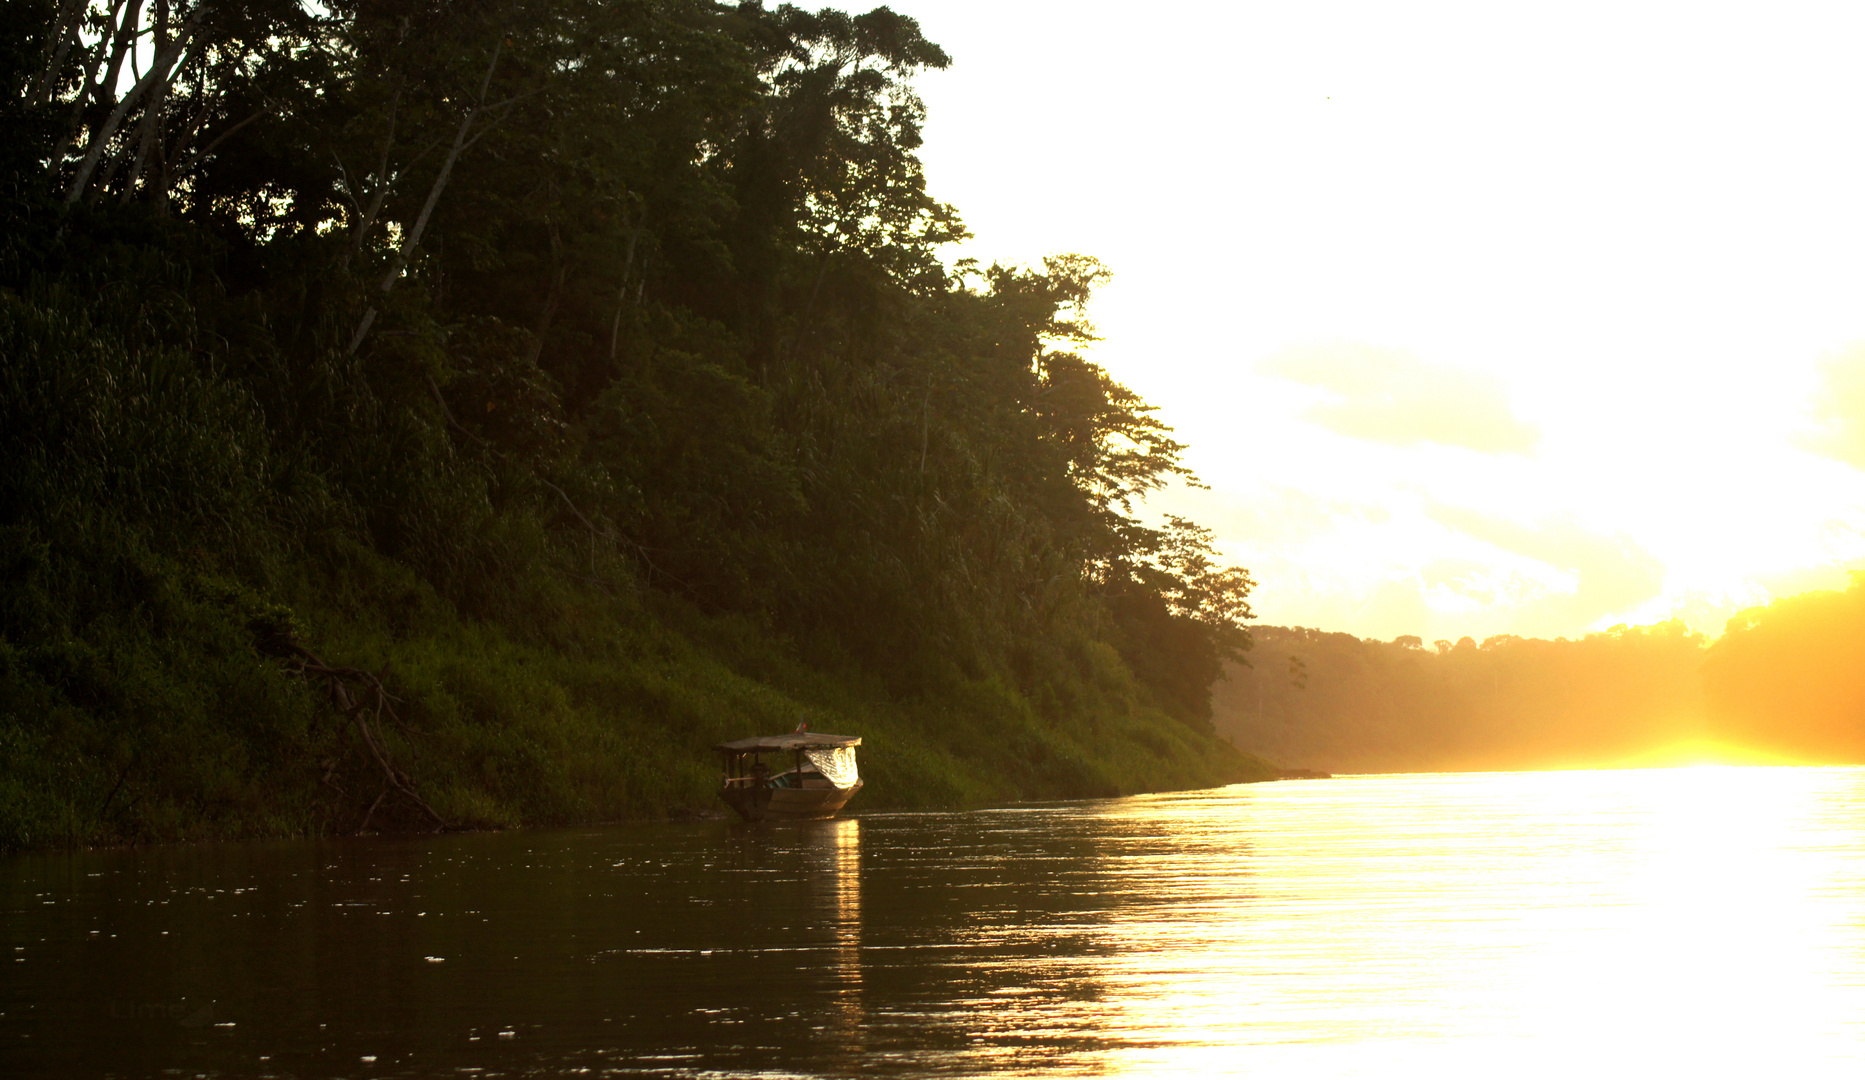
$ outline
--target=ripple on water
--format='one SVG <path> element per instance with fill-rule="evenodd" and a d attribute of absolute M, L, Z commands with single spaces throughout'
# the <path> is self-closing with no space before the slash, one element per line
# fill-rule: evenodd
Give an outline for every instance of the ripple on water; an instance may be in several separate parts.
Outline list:
<path fill-rule="evenodd" d="M 879 814 L 778 829 L 715 823 L 36 856 L 0 863 L 0 926 L 10 978 L 0 985 L 0 1057 L 11 1075 L 426 1076 L 625 1072 L 669 1076 L 1250 1074 L 1256 1076 L 1857 1075 L 1865 1028 L 1865 770 L 1714 767 L 1710 769 L 1360 777 L 967 813 Z"/>

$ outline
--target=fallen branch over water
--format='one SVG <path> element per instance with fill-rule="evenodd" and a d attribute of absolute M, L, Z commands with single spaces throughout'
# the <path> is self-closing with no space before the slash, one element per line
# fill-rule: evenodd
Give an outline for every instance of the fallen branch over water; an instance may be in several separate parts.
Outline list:
<path fill-rule="evenodd" d="M 260 647 L 284 660 L 287 671 L 307 680 L 322 679 L 334 705 L 355 728 L 380 771 L 383 785 L 355 832 L 366 832 L 374 814 L 391 792 L 399 792 L 434 821 L 439 832 L 449 825 L 415 790 L 413 779 L 395 765 L 383 745 L 380 733 L 384 717 L 407 729 L 393 707 L 399 701 L 385 690 L 386 664 L 381 673 L 327 664 L 288 634 L 265 634 Z M 329 786 L 336 767 L 333 760 L 322 781 Z"/>

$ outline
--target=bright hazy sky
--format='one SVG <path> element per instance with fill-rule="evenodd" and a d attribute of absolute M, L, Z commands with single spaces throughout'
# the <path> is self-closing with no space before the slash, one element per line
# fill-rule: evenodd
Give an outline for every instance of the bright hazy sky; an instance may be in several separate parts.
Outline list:
<path fill-rule="evenodd" d="M 900 0 L 955 62 L 918 84 L 931 112 L 923 154 L 934 195 L 957 206 L 976 235 L 965 254 L 1026 264 L 1062 250 L 1096 255 L 1116 272 L 1091 312 L 1105 339 L 1092 355 L 1163 411 L 1211 488 L 1153 500 L 1216 529 L 1224 553 L 1256 574 L 1259 618 L 1372 636 L 1563 635 L 1678 616 L 1714 634 L 1733 611 L 1789 592 L 1844 586 L 1847 568 L 1865 565 L 1865 48 L 1865 4 L 1444 3 L 1301 0 L 1151 4 L 1009 0 Z"/>

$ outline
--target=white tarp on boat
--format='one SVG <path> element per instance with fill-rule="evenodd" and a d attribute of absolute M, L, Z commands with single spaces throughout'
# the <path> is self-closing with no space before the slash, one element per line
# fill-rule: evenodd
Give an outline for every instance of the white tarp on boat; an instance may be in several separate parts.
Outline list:
<path fill-rule="evenodd" d="M 808 749 L 802 751 L 803 757 L 836 787 L 844 789 L 853 787 L 859 780 L 854 747 L 838 747 L 834 748 Z"/>

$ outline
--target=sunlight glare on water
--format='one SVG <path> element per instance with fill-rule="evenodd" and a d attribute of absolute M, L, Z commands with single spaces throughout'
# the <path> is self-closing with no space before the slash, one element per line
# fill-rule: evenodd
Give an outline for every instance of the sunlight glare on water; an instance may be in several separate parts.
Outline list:
<path fill-rule="evenodd" d="M 9 1076 L 397 1077 L 579 1075 L 736 1076 L 1245 1075 L 1258 1077 L 1859 1076 L 1865 1064 L 1865 769 L 1701 767 L 1661 770 L 1353 777 L 963 813 L 892 813 L 778 828 L 711 822 L 520 833 L 94 852 L 0 860 L 0 1070 Z"/>
<path fill-rule="evenodd" d="M 1861 772 L 1847 769 L 1697 767 L 1667 770 L 1366 777 L 1250 788 L 1241 808 L 1228 792 L 1129 799 L 1112 812 L 1138 820 L 1168 820 L 1185 853 L 1168 881 L 1161 866 L 1110 856 L 1116 872 L 1147 876 L 1149 890 L 1179 899 L 1111 928 L 1110 1027 L 1136 1044 L 1109 1058 L 1110 1071 L 1314 1075 L 1754 1075 L 1857 1075 L 1865 1048 L 1865 890 Z M 1197 854 L 1239 834 L 1249 838 L 1251 857 L 1228 864 Z"/>

